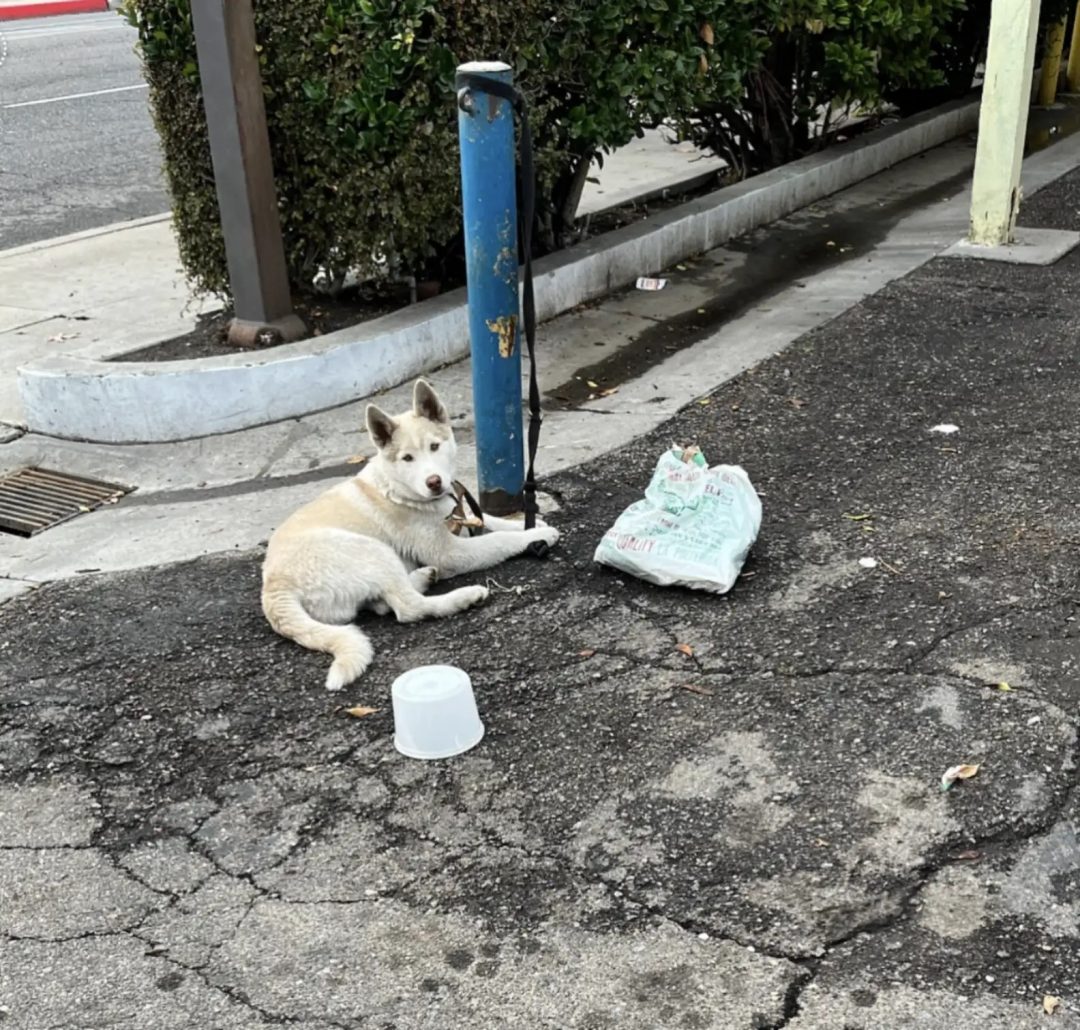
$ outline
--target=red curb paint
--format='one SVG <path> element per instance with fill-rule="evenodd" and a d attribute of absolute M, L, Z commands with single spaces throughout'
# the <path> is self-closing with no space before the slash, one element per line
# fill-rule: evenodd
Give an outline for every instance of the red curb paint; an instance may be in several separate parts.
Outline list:
<path fill-rule="evenodd" d="M 0 21 L 65 14 L 96 12 L 108 10 L 108 0 L 27 0 L 27 2 L 0 5 Z"/>

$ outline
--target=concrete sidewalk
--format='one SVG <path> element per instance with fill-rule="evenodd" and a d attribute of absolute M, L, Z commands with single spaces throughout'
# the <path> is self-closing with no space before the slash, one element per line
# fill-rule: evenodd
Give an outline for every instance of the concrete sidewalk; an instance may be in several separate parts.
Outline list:
<path fill-rule="evenodd" d="M 54 584 L 0 608 L 0 1002 L 7 1027 L 250 1028 L 545 1028 L 549 1030 L 892 1030 L 1080 1028 L 1080 891 L 1077 621 L 1080 598 L 1080 370 L 1075 355 L 1080 253 L 1048 269 L 933 260 L 715 390 L 693 346 L 681 352 L 701 396 L 644 435 L 546 481 L 565 538 L 547 563 L 515 562 L 495 572 L 487 606 L 444 622 L 405 626 L 365 616 L 378 656 L 365 680 L 335 697 L 321 689 L 326 659 L 272 636 L 256 607 L 260 551 Z M 651 587 L 592 564 L 594 544 L 622 508 L 640 496 L 657 456 L 672 440 L 698 443 L 711 460 L 742 462 L 763 495 L 766 521 L 743 580 L 724 598 Z M 394 752 L 388 687 L 405 667 L 448 660 L 472 674 L 488 734 L 475 750 L 450 762 L 417 763 Z M 870 207 L 818 213 L 821 249 L 870 246 L 860 228 L 910 249 L 956 202 L 936 200 L 875 231 Z M 1072 173 L 1025 204 L 1025 223 L 1080 229 L 1080 173 Z M 839 260 L 758 302 L 787 310 L 821 303 L 815 284 L 851 281 L 856 264 Z M 977 776 L 942 792 L 940 775 L 957 762 L 978 763 Z M 340 710 L 359 703 L 379 710 L 358 720 Z M 788 260 L 807 260 L 787 236 Z"/>

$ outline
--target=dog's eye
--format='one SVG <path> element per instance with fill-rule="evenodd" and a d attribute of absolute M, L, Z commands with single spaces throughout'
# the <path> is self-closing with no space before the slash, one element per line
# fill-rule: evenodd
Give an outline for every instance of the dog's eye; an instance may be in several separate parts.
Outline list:
<path fill-rule="evenodd" d="M 430 451 L 434 452 L 438 451 L 440 444 L 437 442 L 430 445 Z"/>
<path fill-rule="evenodd" d="M 412 462 L 414 459 L 413 455 L 409 454 L 402 455 L 402 460 L 406 462 Z"/>

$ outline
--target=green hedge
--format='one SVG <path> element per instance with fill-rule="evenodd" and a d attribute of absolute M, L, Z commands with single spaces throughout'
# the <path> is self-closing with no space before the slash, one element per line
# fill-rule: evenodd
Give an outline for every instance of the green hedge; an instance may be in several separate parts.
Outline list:
<path fill-rule="evenodd" d="M 539 170 L 538 239 L 548 249 L 567 241 L 578 191 L 593 155 L 621 146 L 649 127 L 668 120 L 749 172 L 786 160 L 815 146 L 810 126 L 818 108 L 838 97 L 872 103 L 893 90 L 938 87 L 946 78 L 940 59 L 964 0 L 504 0 L 443 0 L 255 0 L 257 36 L 290 277 L 303 290 L 321 265 L 337 276 L 356 267 L 364 276 L 409 273 L 425 278 L 452 275 L 461 251 L 453 71 L 459 60 L 504 59 L 511 63 L 530 103 Z M 184 267 L 197 289 L 226 294 L 228 284 L 195 58 L 189 0 L 127 0 L 125 14 L 136 27 L 164 157 Z"/>

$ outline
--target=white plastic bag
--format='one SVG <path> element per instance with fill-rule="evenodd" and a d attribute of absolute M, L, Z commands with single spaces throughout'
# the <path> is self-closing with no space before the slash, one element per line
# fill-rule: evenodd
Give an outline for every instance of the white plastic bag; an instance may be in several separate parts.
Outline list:
<path fill-rule="evenodd" d="M 730 591 L 761 528 L 762 504 L 745 471 L 739 466 L 709 466 L 697 448 L 673 448 L 661 455 L 643 500 L 634 503 L 622 513 L 598 545 L 593 559 L 662 586 L 676 585 L 719 593 Z"/>

